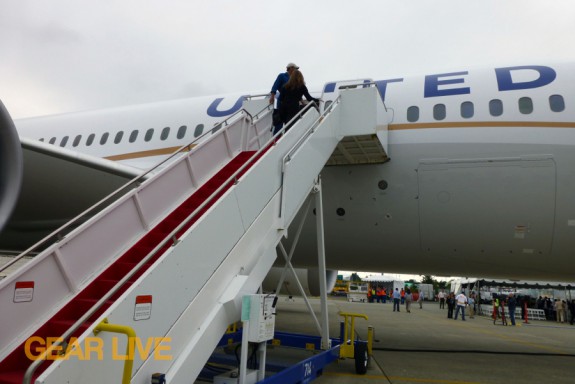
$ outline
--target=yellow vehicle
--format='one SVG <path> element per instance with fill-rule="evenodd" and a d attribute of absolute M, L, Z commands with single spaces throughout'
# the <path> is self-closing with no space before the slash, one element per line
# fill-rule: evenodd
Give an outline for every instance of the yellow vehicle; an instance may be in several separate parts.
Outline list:
<path fill-rule="evenodd" d="M 335 285 L 331 293 L 335 296 L 346 296 L 349 291 L 349 282 L 342 280 L 337 280 Z"/>

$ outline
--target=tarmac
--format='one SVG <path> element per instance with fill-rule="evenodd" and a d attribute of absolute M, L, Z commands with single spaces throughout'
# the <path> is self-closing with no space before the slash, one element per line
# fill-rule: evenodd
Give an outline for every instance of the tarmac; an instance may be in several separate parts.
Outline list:
<path fill-rule="evenodd" d="M 495 326 L 491 317 L 484 316 L 466 317 L 466 321 L 447 319 L 447 309 L 440 309 L 437 302 L 424 302 L 422 310 L 415 302 L 409 314 L 402 305 L 400 313 L 392 311 L 392 304 L 348 302 L 345 298 L 329 298 L 328 303 L 330 337 L 339 337 L 340 312 L 353 312 L 367 315 L 369 320 L 357 319 L 355 327 L 360 339 L 366 339 L 368 326 L 374 326 L 375 336 L 371 358 L 366 375 L 356 375 L 353 359 L 340 360 L 327 366 L 319 378 L 313 383 L 419 383 L 469 384 L 474 383 L 575 383 L 575 326 L 548 321 L 531 321 L 527 324 L 518 319 L 517 326 L 503 326 L 499 320 Z M 277 304 L 276 330 L 318 336 L 317 328 L 302 298 L 289 299 L 281 296 Z M 290 359 L 304 359 L 311 356 L 314 351 L 287 351 Z M 279 348 L 268 347 L 268 357 L 270 361 L 287 353 Z M 319 320 L 319 299 L 311 298 L 310 301 Z"/>

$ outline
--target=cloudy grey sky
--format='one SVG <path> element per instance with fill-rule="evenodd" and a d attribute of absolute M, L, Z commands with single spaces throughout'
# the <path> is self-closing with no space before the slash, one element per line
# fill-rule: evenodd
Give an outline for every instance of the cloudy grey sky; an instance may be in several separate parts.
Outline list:
<path fill-rule="evenodd" d="M 479 66 L 540 64 L 562 61 L 575 61 L 575 3 L 571 0 L 538 1 L 526 0 L 483 0 L 479 1 L 449 0 L 392 1 L 388 0 L 293 0 L 289 3 L 271 0 L 156 0 L 56 0 L 44 1 L 22 0 L 15 1 L 3 0 L 0 16 L 0 97 L 14 118 L 134 104 L 177 98 L 245 91 L 267 90 L 288 61 L 294 61 L 300 66 L 310 88 L 319 90 L 322 84 L 331 80 L 370 77 L 376 79 L 413 74 L 440 73 L 447 70 L 463 70 Z"/>

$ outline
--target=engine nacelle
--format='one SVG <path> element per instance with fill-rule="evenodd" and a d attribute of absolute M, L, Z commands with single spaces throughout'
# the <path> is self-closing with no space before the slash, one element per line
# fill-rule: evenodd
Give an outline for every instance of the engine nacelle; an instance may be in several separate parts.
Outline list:
<path fill-rule="evenodd" d="M 294 268 L 297 276 L 306 294 L 307 295 L 316 296 L 320 296 L 320 291 L 319 272 L 318 268 L 312 268 L 308 269 L 302 268 Z M 269 272 L 262 284 L 265 291 L 275 291 L 282 274 L 283 268 L 279 267 L 273 267 Z M 288 271 L 280 290 L 280 294 L 294 295 L 297 296 L 301 294 L 291 271 Z M 336 283 L 337 275 L 337 270 L 326 270 L 326 277 L 327 293 L 331 292 Z"/>
<path fill-rule="evenodd" d="M 23 176 L 23 159 L 22 150 L 18 134 L 16 130 L 13 122 L 8 112 L 0 100 L 0 232 L 8 221 L 17 203 L 20 193 Z"/>

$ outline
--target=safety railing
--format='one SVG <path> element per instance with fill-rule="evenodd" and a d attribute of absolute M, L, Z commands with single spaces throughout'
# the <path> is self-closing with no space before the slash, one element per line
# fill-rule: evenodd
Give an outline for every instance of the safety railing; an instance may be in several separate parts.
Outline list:
<path fill-rule="evenodd" d="M 285 127 L 284 129 L 261 145 L 249 159 L 231 175 L 205 200 L 186 218 L 174 229 L 169 233 L 163 235 L 163 239 L 134 267 L 110 290 L 62 335 L 61 340 L 66 340 L 83 324 L 95 313 L 139 271 L 141 270 L 146 263 L 160 252 L 168 243 L 177 241 L 177 234 L 181 232 L 184 227 L 197 218 L 207 205 L 212 203 L 231 182 L 237 182 L 240 175 L 250 167 L 260 158 L 264 151 L 267 151 L 275 142 L 280 134 L 285 133 Z M 340 101 L 331 105 L 311 123 L 309 127 L 304 128 L 295 144 L 291 146 L 287 153 L 283 158 L 284 164 L 290 160 L 294 155 L 304 144 L 310 138 L 314 131 L 327 115 L 333 112 Z M 264 127 L 269 128 L 271 121 L 270 106 L 268 106 L 260 112 L 250 116 L 250 123 L 253 125 L 261 121 L 265 121 Z M 26 377 L 32 378 L 36 370 L 46 359 L 38 358 L 27 370 Z M 291 120 L 288 124 L 293 123 L 313 108 L 316 104 L 310 104 Z M 46 353 L 50 353 L 60 345 L 56 342 L 51 350 L 47 350 Z M 282 194 L 284 187 L 282 178 L 281 184 Z M 269 125 L 266 125 L 269 118 Z M 230 119 L 238 114 L 234 114 Z M 254 116 L 259 116 L 259 118 L 254 118 Z"/>
<path fill-rule="evenodd" d="M 146 171 L 111 193 L 98 202 L 93 205 L 27 249 L 9 262 L 0 267 L 0 272 L 5 270 L 23 258 L 29 256 L 34 256 L 40 253 L 47 246 L 55 242 L 60 241 L 69 233 L 83 223 L 90 217 L 95 215 L 120 196 L 126 194 L 129 190 L 137 188 L 150 177 L 149 176 L 169 163 L 175 158 L 185 152 L 191 151 L 197 144 L 206 140 L 208 136 L 211 136 L 219 131 L 222 127 L 226 127 L 230 125 L 232 120 L 239 118 L 240 115 L 245 114 L 253 123 L 254 117 L 249 112 L 244 109 L 240 109 L 225 120 L 214 125 L 212 129 L 208 130 L 188 144 L 182 146 L 167 158 L 155 166 Z M 255 115 L 261 117 L 262 114 L 270 110 L 270 107 L 265 107 Z M 252 98 L 257 96 L 246 96 L 246 98 Z"/>
<path fill-rule="evenodd" d="M 175 244 L 176 234 L 180 232 L 189 222 L 195 220 L 200 213 L 222 192 L 230 182 L 236 183 L 239 175 L 256 161 L 259 157 L 272 143 L 274 139 L 269 139 L 263 147 L 258 150 L 250 159 L 231 175 L 199 206 L 182 222 L 173 230 L 165 236 L 163 240 L 145 256 L 117 283 L 95 304 L 85 312 L 83 316 L 74 323 L 50 348 L 46 349 L 42 355 L 30 365 L 26 372 L 25 377 L 28 379 L 23 382 L 29 384 L 31 379 L 36 371 L 46 359 L 43 358 L 59 348 L 65 340 L 71 337 L 71 335 L 95 313 L 117 292 L 151 259 L 167 244 L 171 242 Z M 257 114 L 262 119 L 264 112 L 270 108 L 267 107 Z"/>
<path fill-rule="evenodd" d="M 324 111 L 322 115 L 320 115 L 298 140 L 292 147 L 284 157 L 283 163 L 284 165 L 291 160 L 293 155 L 309 138 L 315 131 L 317 127 L 321 122 L 325 116 L 329 114 L 341 100 L 341 97 L 338 97 L 335 101 L 328 106 Z M 291 120 L 285 125 L 289 127 L 292 123 L 296 121 L 306 112 L 313 106 L 317 106 L 316 102 L 311 102 L 303 109 Z M 285 127 L 282 129 L 284 130 L 287 128 Z"/>
<path fill-rule="evenodd" d="M 338 81 L 338 83 L 346 83 L 338 87 L 338 90 L 357 89 L 357 88 L 378 87 L 378 81 L 368 80 L 370 81 L 357 79 L 358 80 L 352 80 Z M 383 104 L 385 111 L 388 112 L 388 110 L 384 100 L 379 91 L 378 94 Z"/>
<path fill-rule="evenodd" d="M 325 111 L 317 117 L 304 132 L 283 158 L 282 162 L 281 177 L 281 192 L 279 218 L 284 217 L 286 207 L 285 205 L 286 197 L 285 178 L 288 163 L 289 163 L 296 152 L 303 146 L 316 130 L 320 123 L 324 120 L 326 116 L 330 114 L 340 102 L 341 98 L 339 97 L 323 110 Z M 308 111 L 313 107 L 318 106 L 314 103 L 310 103 L 290 120 L 286 126 L 292 124 L 303 116 Z M 285 126 L 276 136 L 282 134 L 286 128 Z"/>

